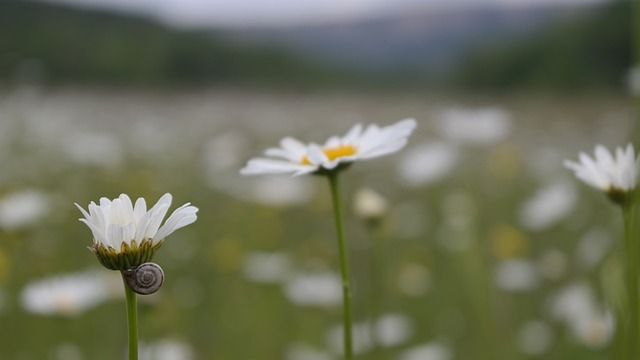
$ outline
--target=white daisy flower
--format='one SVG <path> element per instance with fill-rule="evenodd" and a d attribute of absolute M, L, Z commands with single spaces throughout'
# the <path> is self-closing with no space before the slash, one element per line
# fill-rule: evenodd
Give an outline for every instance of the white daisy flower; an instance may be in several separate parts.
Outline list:
<path fill-rule="evenodd" d="M 564 165 L 575 172 L 576 177 L 591 186 L 605 192 L 616 201 L 620 201 L 624 199 L 628 193 L 635 189 L 638 182 L 638 162 L 633 145 L 630 142 L 624 149 L 620 147 L 616 148 L 615 156 L 607 149 L 601 145 L 595 146 L 595 158 L 592 158 L 583 152 L 579 153 L 579 162 L 565 161 Z"/>
<path fill-rule="evenodd" d="M 346 165 L 358 160 L 370 159 L 390 154 L 398 151 L 406 145 L 408 136 L 412 133 L 416 126 L 416 121 L 412 119 L 406 119 L 386 127 L 382 127 L 372 124 L 365 128 L 360 124 L 356 124 L 342 137 L 332 136 L 322 145 L 311 143 L 306 145 L 298 140 L 288 137 L 281 140 L 279 148 L 270 148 L 265 151 L 266 158 L 252 158 L 240 172 L 244 175 L 291 173 L 298 175 L 313 173 L 320 171 L 330 171 L 335 169 L 340 165 Z"/>
<path fill-rule="evenodd" d="M 155 205 L 147 211 L 147 206 L 144 199 L 138 197 L 134 207 L 127 194 L 121 194 L 117 199 L 111 200 L 101 197 L 99 205 L 91 202 L 88 207 L 88 212 L 76 204 L 84 216 L 80 221 L 84 222 L 91 230 L 93 234 L 93 246 L 89 248 L 94 252 L 105 267 L 115 270 L 125 270 L 151 260 L 154 253 L 161 245 L 165 238 L 176 230 L 192 223 L 197 219 L 196 213 L 198 209 L 188 203 L 181 206 L 172 213 L 162 226 L 160 226 L 171 204 L 172 196 L 168 193 L 163 195 Z"/>

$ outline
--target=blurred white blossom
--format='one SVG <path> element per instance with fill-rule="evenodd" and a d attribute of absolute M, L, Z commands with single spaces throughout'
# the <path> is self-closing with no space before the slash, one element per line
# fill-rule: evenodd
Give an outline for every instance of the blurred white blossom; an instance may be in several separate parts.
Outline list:
<path fill-rule="evenodd" d="M 495 268 L 494 278 L 497 286 L 501 289 L 508 291 L 530 291 L 536 288 L 540 282 L 536 267 L 530 261 L 524 260 L 506 260 L 498 263 Z"/>
<path fill-rule="evenodd" d="M 113 283 L 119 281 L 111 275 L 102 272 L 89 271 L 85 272 L 49 277 L 27 284 L 21 293 L 21 303 L 24 309 L 35 314 L 50 316 L 76 316 L 98 305 L 116 295 L 113 291 Z"/>
<path fill-rule="evenodd" d="M 562 182 L 558 182 L 540 189 L 520 207 L 520 222 L 529 229 L 534 230 L 543 230 L 554 225 L 571 213 L 575 207 L 577 200 L 577 195 L 574 187 L 567 183 Z"/>
<path fill-rule="evenodd" d="M 442 142 L 432 142 L 417 146 L 407 150 L 398 163 L 398 171 L 401 178 L 406 184 L 413 186 L 418 186 L 438 181 L 444 178 L 454 170 L 459 158 L 459 151 L 455 146 Z"/>
<path fill-rule="evenodd" d="M 243 267 L 245 277 L 252 281 L 260 283 L 277 283 L 284 282 L 290 275 L 292 271 L 292 262 L 290 257 L 288 254 L 281 252 L 253 252 L 247 256 L 244 262 Z"/>
<path fill-rule="evenodd" d="M 440 133 L 446 138 L 452 141 L 460 143 L 466 143 L 476 145 L 490 145 L 504 139 L 510 135 L 511 127 L 511 116 L 505 109 L 494 107 L 478 108 L 474 109 L 453 107 L 443 111 L 437 119 L 435 124 Z"/>
<path fill-rule="evenodd" d="M 403 343 L 409 340 L 413 332 L 413 324 L 410 317 L 399 313 L 390 313 L 388 314 L 384 314 L 375 321 L 375 328 L 376 341 L 382 345 L 387 346 L 395 346 Z"/>
<path fill-rule="evenodd" d="M 575 338 L 588 347 L 593 348 L 602 348 L 608 344 L 612 337 L 615 327 L 615 321 L 609 309 L 597 303 L 595 296 L 591 287 L 584 283 L 574 283 L 563 288 L 551 299 L 550 306 L 551 315 L 556 319 L 565 323 L 571 331 Z"/>
<path fill-rule="evenodd" d="M 354 354 L 361 354 L 371 350 L 373 344 L 371 336 L 371 331 L 368 323 L 356 323 L 352 325 L 352 346 Z M 337 324 L 328 329 L 326 337 L 328 346 L 333 353 L 340 354 L 344 354 L 344 328 L 342 324 Z"/>
<path fill-rule="evenodd" d="M 290 301 L 297 305 L 304 306 L 327 307 L 333 307 L 339 305 L 342 300 L 342 289 L 340 277 L 336 273 L 327 271 L 326 272 L 306 273 L 297 274 L 288 280 L 284 285 L 284 290 L 285 294 Z"/>
<path fill-rule="evenodd" d="M 373 350 L 374 339 L 379 345 L 389 347 L 396 346 L 407 342 L 413 333 L 413 324 L 410 318 L 404 314 L 396 313 L 388 313 L 380 316 L 377 320 L 360 322 L 353 324 L 353 347 L 355 353 L 363 353 Z M 343 329 L 342 325 L 335 325 L 328 330 L 327 335 L 327 340 L 329 348 L 335 353 L 341 354 L 343 350 Z M 375 339 L 371 338 L 375 335 Z"/>
<path fill-rule="evenodd" d="M 354 196 L 353 205 L 354 213 L 360 218 L 364 220 L 379 220 L 383 218 L 388 208 L 388 202 L 384 197 L 375 191 L 369 188 L 362 188 L 357 190 Z"/>
<path fill-rule="evenodd" d="M 438 342 L 431 342 L 415 346 L 405 350 L 399 358 L 401 360 L 448 360 L 453 359 L 453 354 L 450 348 Z"/>
<path fill-rule="evenodd" d="M 48 195 L 39 190 L 29 189 L 9 194 L 0 200 L 0 228 L 13 230 L 29 226 L 37 222 L 49 212 L 50 202 Z"/>
<path fill-rule="evenodd" d="M 312 346 L 305 344 L 300 343 L 296 343 L 289 346 L 286 351 L 285 360 L 333 360 L 334 358 L 331 354 L 325 351 L 320 350 Z"/>
<path fill-rule="evenodd" d="M 195 353 L 192 347 L 187 343 L 171 339 L 163 339 L 149 343 L 140 343 L 139 356 L 139 360 L 190 360 L 195 359 Z"/>
<path fill-rule="evenodd" d="M 111 134 L 105 133 L 75 132 L 67 135 L 63 144 L 63 149 L 68 157 L 75 162 L 82 165 L 95 165 L 114 166 L 120 164 L 124 158 L 125 152 L 124 147 L 119 138 Z"/>

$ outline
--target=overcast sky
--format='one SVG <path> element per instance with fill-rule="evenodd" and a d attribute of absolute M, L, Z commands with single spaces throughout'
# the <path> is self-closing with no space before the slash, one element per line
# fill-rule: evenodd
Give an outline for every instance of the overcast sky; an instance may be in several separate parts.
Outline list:
<path fill-rule="evenodd" d="M 293 25 L 364 18 L 390 12 L 412 11 L 417 8 L 438 9 L 456 7 L 481 6 L 485 5 L 512 6 L 562 4 L 581 4 L 603 2 L 609 0 L 46 0 L 52 2 L 74 4 L 95 8 L 106 8 L 151 16 L 169 24 L 188 27 L 193 26 L 208 26 L 213 27 L 238 26 Z"/>

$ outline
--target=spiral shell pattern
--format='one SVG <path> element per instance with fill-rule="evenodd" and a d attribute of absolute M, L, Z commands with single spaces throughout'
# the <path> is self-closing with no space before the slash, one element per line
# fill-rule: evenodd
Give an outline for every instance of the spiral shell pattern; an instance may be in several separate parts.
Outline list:
<path fill-rule="evenodd" d="M 160 266 L 151 262 L 140 264 L 138 267 L 132 268 L 123 272 L 124 279 L 130 288 L 135 292 L 142 295 L 147 295 L 156 292 L 162 285 L 164 281 L 164 272 Z"/>

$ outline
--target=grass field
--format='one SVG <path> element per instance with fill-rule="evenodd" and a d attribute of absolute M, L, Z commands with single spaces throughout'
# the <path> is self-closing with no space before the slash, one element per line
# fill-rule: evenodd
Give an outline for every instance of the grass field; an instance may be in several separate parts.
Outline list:
<path fill-rule="evenodd" d="M 579 151 L 591 153 L 598 142 L 610 148 L 628 143 L 632 125 L 628 100 L 614 96 L 438 96 L 431 94 L 323 92 L 280 93 L 221 90 L 198 92 L 128 92 L 71 89 L 48 92 L 28 90 L 2 92 L 0 101 L 0 359 L 104 360 L 125 359 L 127 339 L 123 292 L 118 273 L 102 268 L 88 249 L 92 236 L 73 203 L 83 206 L 102 197 L 116 198 L 121 192 L 154 203 L 165 191 L 174 195 L 173 209 L 189 201 L 200 209 L 197 222 L 171 235 L 153 260 L 163 266 L 167 281 L 158 293 L 140 299 L 141 359 L 316 360 L 339 359 L 340 285 L 328 186 L 321 177 L 240 177 L 239 168 L 286 135 L 320 143 L 333 134 L 342 134 L 358 121 L 386 125 L 411 116 L 420 123 L 407 148 L 391 156 L 354 165 L 342 176 L 354 290 L 358 359 L 444 360 L 545 359 L 611 359 L 615 325 L 612 313 L 619 302 L 620 267 L 616 251 L 622 246 L 620 212 L 600 193 L 577 181 L 561 162 L 576 158 Z M 374 189 L 389 201 L 388 214 L 379 228 L 369 228 L 351 211 L 354 192 L 363 187 Z M 375 341 L 369 323 L 375 312 L 380 312 Z"/>

